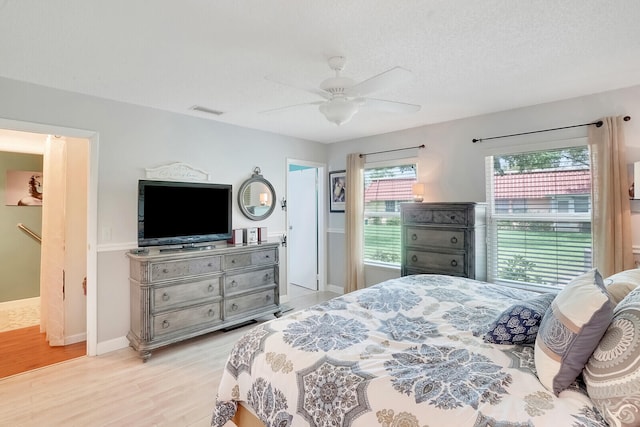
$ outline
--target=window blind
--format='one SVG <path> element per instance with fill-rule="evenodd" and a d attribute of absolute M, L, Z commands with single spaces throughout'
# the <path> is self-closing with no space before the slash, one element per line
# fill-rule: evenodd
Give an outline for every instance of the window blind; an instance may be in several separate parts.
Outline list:
<path fill-rule="evenodd" d="M 561 286 L 567 283 L 574 277 L 591 268 L 591 180 L 588 147 L 569 148 L 487 157 L 488 245 L 489 280 L 495 282 L 510 282 L 551 286 Z"/>

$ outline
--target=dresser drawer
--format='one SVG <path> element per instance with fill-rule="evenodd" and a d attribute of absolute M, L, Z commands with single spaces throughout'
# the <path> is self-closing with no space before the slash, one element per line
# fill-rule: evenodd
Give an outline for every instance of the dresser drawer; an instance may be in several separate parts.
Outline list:
<path fill-rule="evenodd" d="M 468 226 L 470 221 L 469 210 L 465 207 L 450 207 L 452 208 L 432 209 L 425 209 L 407 208 L 402 213 L 402 220 L 404 224 L 432 224 L 453 225 Z"/>
<path fill-rule="evenodd" d="M 458 250 L 464 250 L 465 246 L 465 238 L 466 234 L 464 230 L 448 230 L 413 227 L 405 227 L 405 241 L 407 246 L 420 246 L 437 247 Z"/>
<path fill-rule="evenodd" d="M 450 253 L 452 254 L 423 251 L 406 250 L 406 267 L 410 269 L 420 269 L 432 273 L 459 275 L 464 275 L 466 271 L 465 261 L 465 257 L 464 253 Z"/>
<path fill-rule="evenodd" d="M 225 298 L 225 318 L 238 316 L 256 309 L 263 309 L 270 305 L 276 305 L 276 289 L 274 288 L 268 290 L 240 296 L 232 298 Z"/>
<path fill-rule="evenodd" d="M 206 280 L 172 285 L 163 287 L 157 287 L 152 290 L 152 296 L 154 311 L 160 311 L 177 305 L 181 305 L 186 303 L 202 301 L 221 296 L 222 276 L 216 276 Z"/>
<path fill-rule="evenodd" d="M 208 324 L 214 324 L 222 321 L 221 306 L 219 301 L 214 303 L 191 307 L 159 314 L 153 316 L 153 324 L 155 336 L 160 336 L 170 334 L 174 332 L 201 325 Z"/>
<path fill-rule="evenodd" d="M 153 263 L 151 266 L 151 281 L 155 281 L 166 280 L 175 278 L 206 274 L 221 271 L 221 256 L 212 256 L 193 259 L 172 261 Z"/>
<path fill-rule="evenodd" d="M 238 274 L 229 275 L 226 277 L 224 287 L 225 291 L 225 295 L 231 295 L 237 293 L 244 292 L 259 287 L 275 283 L 275 274 L 276 268 L 271 268 L 256 270 Z"/>
<path fill-rule="evenodd" d="M 268 250 L 252 251 L 254 252 L 225 255 L 225 269 L 229 269 L 245 267 L 256 265 L 274 264 L 277 260 L 276 249 L 266 249 Z"/>

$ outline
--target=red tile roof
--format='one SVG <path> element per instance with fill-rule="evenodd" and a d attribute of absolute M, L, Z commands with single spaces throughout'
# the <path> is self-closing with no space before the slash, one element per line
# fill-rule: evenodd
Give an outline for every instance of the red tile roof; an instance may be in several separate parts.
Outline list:
<path fill-rule="evenodd" d="M 526 199 L 545 198 L 556 195 L 570 195 L 589 194 L 591 189 L 591 183 L 590 172 L 587 170 L 561 170 L 549 172 L 536 172 L 513 174 L 498 175 L 494 176 L 495 196 L 496 199 Z"/>
<path fill-rule="evenodd" d="M 412 188 L 412 184 L 417 181 L 414 179 L 408 179 L 404 178 L 400 179 L 394 178 L 388 179 L 381 179 L 373 181 L 365 188 L 364 197 L 365 202 L 377 201 L 394 200 L 406 201 L 413 200 Z"/>

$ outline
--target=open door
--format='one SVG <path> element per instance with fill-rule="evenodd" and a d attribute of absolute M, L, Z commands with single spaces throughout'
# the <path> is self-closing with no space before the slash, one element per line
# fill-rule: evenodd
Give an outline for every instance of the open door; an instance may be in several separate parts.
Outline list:
<path fill-rule="evenodd" d="M 43 164 L 43 199 L 41 265 L 40 291 L 41 305 L 41 314 L 40 331 L 45 333 L 50 346 L 61 346 L 65 345 L 64 322 L 64 274 L 65 252 L 65 238 L 66 162 L 66 143 L 64 139 L 60 139 L 49 136 L 45 144 Z"/>

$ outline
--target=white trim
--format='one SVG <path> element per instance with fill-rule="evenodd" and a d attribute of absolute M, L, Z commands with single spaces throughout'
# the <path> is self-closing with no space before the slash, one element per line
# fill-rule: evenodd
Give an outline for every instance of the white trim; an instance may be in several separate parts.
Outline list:
<path fill-rule="evenodd" d="M 82 334 L 78 334 L 70 336 L 65 336 L 64 341 L 64 346 L 68 345 L 86 341 L 86 338 L 87 334 L 85 333 L 80 333 Z"/>
<path fill-rule="evenodd" d="M 327 291 L 341 295 L 344 294 L 344 287 L 331 284 L 328 284 L 327 287 Z"/>
<path fill-rule="evenodd" d="M 117 338 L 102 342 L 98 343 L 96 355 L 99 355 L 129 347 L 129 342 L 125 335 Z"/>
<path fill-rule="evenodd" d="M 329 228 L 328 230 L 327 228 L 327 233 L 344 234 L 345 234 L 345 230 L 344 229 L 334 228 Z"/>

